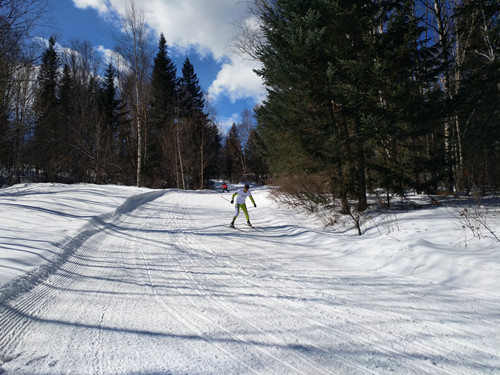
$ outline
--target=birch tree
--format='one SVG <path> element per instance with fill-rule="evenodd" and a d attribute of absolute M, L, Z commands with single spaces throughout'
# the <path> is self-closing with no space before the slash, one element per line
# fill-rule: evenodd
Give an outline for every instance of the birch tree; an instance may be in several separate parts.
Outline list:
<path fill-rule="evenodd" d="M 122 24 L 123 30 L 123 36 L 119 41 L 118 52 L 122 54 L 128 62 L 133 84 L 133 91 L 129 96 L 131 101 L 130 105 L 133 110 L 133 119 L 135 124 L 136 132 L 137 157 L 136 160 L 136 186 L 142 186 L 143 182 L 143 167 L 144 155 L 147 151 L 147 143 L 144 138 L 147 114 L 148 92 L 148 78 L 150 76 L 152 53 L 152 45 L 149 33 L 144 20 L 144 15 L 142 11 L 138 10 L 134 2 L 131 1 Z"/>

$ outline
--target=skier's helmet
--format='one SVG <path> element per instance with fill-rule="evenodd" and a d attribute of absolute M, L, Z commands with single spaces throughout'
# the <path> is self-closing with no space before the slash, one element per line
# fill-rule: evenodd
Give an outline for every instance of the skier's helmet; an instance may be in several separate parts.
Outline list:
<path fill-rule="evenodd" d="M 244 189 L 249 190 L 249 187 L 251 187 L 247 184 L 245 184 L 244 187 Z"/>

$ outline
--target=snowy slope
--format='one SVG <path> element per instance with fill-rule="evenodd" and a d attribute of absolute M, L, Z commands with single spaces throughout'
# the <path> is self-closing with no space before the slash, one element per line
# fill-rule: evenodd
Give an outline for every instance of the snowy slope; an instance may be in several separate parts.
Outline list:
<path fill-rule="evenodd" d="M 373 219 L 364 236 L 334 232 L 299 213 L 276 206 L 265 188 L 252 189 L 258 207 L 248 209 L 256 229 L 244 227 L 244 217 L 238 217 L 236 231 L 227 227 L 234 209 L 218 192 L 163 191 L 111 186 L 35 184 L 20 185 L 0 191 L 0 350 L 0 374 L 391 374 L 500 374 L 500 249 L 493 239 L 470 240 L 464 249 L 450 209 L 440 208 L 402 213 L 397 216 Z M 492 225 L 500 230 L 497 217 Z"/>
<path fill-rule="evenodd" d="M 46 265 L 58 259 L 63 255 L 69 244 L 79 233 L 98 228 L 100 220 L 110 214 L 123 205 L 127 198 L 149 190 L 116 186 L 103 188 L 95 185 L 75 185 L 51 184 L 21 184 L 0 190 L 0 237 L 1 241 L 0 260 L 0 287 L 17 277 L 36 267 Z"/>

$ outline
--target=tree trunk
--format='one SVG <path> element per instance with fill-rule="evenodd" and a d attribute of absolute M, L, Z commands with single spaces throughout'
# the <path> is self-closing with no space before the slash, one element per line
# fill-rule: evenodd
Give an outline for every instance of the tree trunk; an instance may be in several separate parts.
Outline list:
<path fill-rule="evenodd" d="M 178 156 L 180 175 L 183 190 L 186 190 L 184 174 L 183 165 L 183 161 L 181 151 L 180 139 L 179 130 L 179 125 L 177 121 L 176 126 L 176 141 Z"/>
<path fill-rule="evenodd" d="M 138 187 L 142 186 L 142 130 L 140 114 L 140 100 L 139 79 L 140 79 L 138 71 L 139 67 L 138 60 L 137 42 L 135 32 L 134 35 L 134 52 L 135 74 L 135 79 L 136 109 L 136 114 L 137 136 L 137 170 L 136 183 Z"/>
<path fill-rule="evenodd" d="M 457 115 L 449 115 L 444 122 L 444 137 L 446 177 L 447 191 L 455 191 L 457 176 L 463 171 L 461 136 Z M 437 31 L 439 44 L 442 50 L 442 56 L 441 63 L 446 66 L 442 79 L 443 89 L 447 99 L 451 101 L 454 97 L 455 92 L 458 88 L 453 86 L 458 82 L 459 75 L 458 68 L 459 65 L 458 56 L 455 56 L 455 77 L 449 65 L 450 51 L 451 46 L 449 37 L 446 29 L 452 26 L 449 24 L 444 24 L 447 22 L 443 13 L 440 0 L 434 0 L 434 10 L 437 26 Z"/>
<path fill-rule="evenodd" d="M 201 191 L 204 187 L 204 166 L 205 168 L 204 161 L 204 140 L 205 142 L 204 135 L 204 127 L 202 123 L 201 128 L 201 132 L 200 151 L 200 189 Z"/>

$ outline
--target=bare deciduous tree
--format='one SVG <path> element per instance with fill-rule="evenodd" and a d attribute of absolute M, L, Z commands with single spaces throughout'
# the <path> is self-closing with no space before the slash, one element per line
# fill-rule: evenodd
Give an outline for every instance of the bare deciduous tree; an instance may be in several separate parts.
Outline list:
<path fill-rule="evenodd" d="M 118 50 L 128 62 L 131 73 L 133 82 L 133 92 L 129 96 L 134 102 L 130 103 L 133 110 L 136 129 L 137 144 L 136 181 L 137 186 L 142 186 L 142 171 L 144 155 L 147 151 L 147 143 L 144 138 L 145 131 L 148 97 L 148 78 L 150 74 L 152 55 L 152 42 L 144 20 L 144 14 L 138 9 L 132 0 L 123 21 L 123 35 L 119 42 Z"/>
<path fill-rule="evenodd" d="M 40 56 L 39 52 L 36 48 L 37 44 L 33 34 L 36 27 L 41 27 L 47 6 L 47 0 L 0 0 L 0 165 L 18 175 L 15 164 L 19 164 L 20 148 L 26 140 L 20 132 L 26 124 L 28 103 L 33 99 L 29 96 L 22 98 L 23 93 L 28 93 L 32 88 L 25 86 L 30 84 L 32 77 L 31 73 L 34 61 Z"/>
<path fill-rule="evenodd" d="M 19 57 L 21 50 L 24 56 L 24 61 L 16 60 L 16 64 L 11 64 L 7 71 L 0 71 L 0 80 L 7 78 L 13 71 L 22 67 L 21 61 L 25 64 L 32 64 L 39 56 L 32 54 L 28 54 L 36 42 L 32 38 L 35 29 L 43 25 L 45 15 L 48 3 L 48 0 L 0 0 L 0 62 L 4 62 Z"/>

